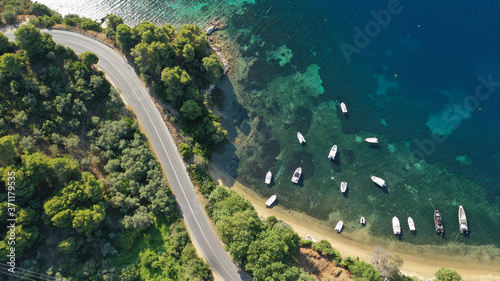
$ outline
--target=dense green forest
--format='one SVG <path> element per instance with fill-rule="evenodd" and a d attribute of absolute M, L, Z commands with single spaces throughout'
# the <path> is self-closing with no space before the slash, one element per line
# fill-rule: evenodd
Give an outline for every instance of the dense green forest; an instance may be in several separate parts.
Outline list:
<path fill-rule="evenodd" d="M 102 29 L 100 25 L 94 21 L 71 14 L 63 17 L 53 12 L 49 12 L 29 21 L 34 25 L 41 28 L 45 28 L 60 24 L 66 27 L 76 27 L 85 30 L 102 31 L 133 63 L 142 80 L 147 83 L 156 95 L 168 108 L 170 115 L 170 121 L 178 121 L 182 128 L 181 135 L 184 139 L 182 154 L 186 160 L 191 161 L 196 159 L 198 163 L 210 159 L 211 152 L 217 144 L 224 142 L 228 134 L 222 127 L 219 118 L 213 114 L 209 107 L 212 102 L 208 90 L 210 86 L 217 83 L 223 71 L 222 64 L 216 55 L 210 52 L 206 35 L 197 25 L 185 25 L 177 29 L 168 23 L 160 27 L 146 21 L 136 26 L 131 27 L 123 23 L 123 19 L 115 15 L 106 15 L 106 28 Z"/>
<path fill-rule="evenodd" d="M 97 56 L 88 52 L 78 56 L 70 49 L 53 42 L 50 36 L 42 33 L 32 25 L 23 25 L 16 32 L 16 43 L 11 43 L 0 33 L 0 174 L 2 178 L 0 182 L 0 224 L 6 232 L 0 244 L 0 260 L 6 261 L 11 245 L 7 219 L 12 211 L 8 209 L 8 191 L 15 193 L 15 248 L 18 268 L 64 277 L 70 280 L 212 280 L 212 274 L 207 264 L 197 257 L 177 209 L 176 203 L 158 164 L 132 116 L 124 107 L 116 92 L 93 65 L 98 62 Z"/>

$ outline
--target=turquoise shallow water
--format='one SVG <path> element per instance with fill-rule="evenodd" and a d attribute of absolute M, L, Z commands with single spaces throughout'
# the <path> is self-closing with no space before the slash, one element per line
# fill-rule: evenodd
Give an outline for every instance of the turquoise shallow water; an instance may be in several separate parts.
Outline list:
<path fill-rule="evenodd" d="M 228 26 L 223 32 L 233 38 L 241 55 L 236 61 L 239 66 L 221 86 L 227 91 L 224 124 L 231 133 L 231 143 L 213 159 L 218 166 L 248 186 L 267 196 L 278 194 L 279 204 L 302 211 L 326 221 L 333 226 L 339 218 L 345 220 L 347 233 L 360 230 L 359 217 L 366 216 L 370 234 L 392 240 L 391 218 L 395 215 L 400 218 L 403 228 L 402 240 L 414 244 L 448 245 L 455 242 L 466 245 L 493 245 L 500 248 L 500 217 L 499 184 L 500 150 L 496 144 L 499 137 L 500 100 L 497 93 L 500 89 L 500 54 L 497 50 L 500 44 L 498 12 L 500 8 L 497 2 L 466 3 L 423 1 L 380 2 L 376 4 L 366 1 L 259 1 L 245 5 L 241 2 L 161 1 L 82 1 L 77 4 L 42 0 L 53 8 L 98 19 L 110 11 L 122 15 L 130 25 L 146 19 L 159 23 L 203 23 L 215 15 L 229 17 Z M 463 205 L 468 215 L 471 231 L 469 236 L 458 235 L 458 205 Z M 432 218 L 433 207 L 442 211 L 446 232 L 445 239 L 435 234 Z M 296 166 L 302 166 L 304 170 L 302 181 L 296 186 L 289 181 Z M 388 189 L 377 188 L 370 180 L 370 174 L 386 178 Z M 336 161 L 327 160 L 328 151 L 333 144 L 338 144 L 339 152 Z M 406 216 L 412 216 L 418 230 L 416 235 L 408 233 Z M 274 172 L 274 185 L 269 188 L 264 185 L 264 175 L 269 170 Z M 361 140 L 376 135 L 380 140 L 380 146 L 371 146 Z M 301 130 L 307 141 L 307 146 L 300 146 L 295 136 Z M 347 197 L 341 194 L 339 187 L 341 180 L 349 183 Z M 345 101 L 350 111 L 349 117 L 340 113 L 339 104 Z"/>

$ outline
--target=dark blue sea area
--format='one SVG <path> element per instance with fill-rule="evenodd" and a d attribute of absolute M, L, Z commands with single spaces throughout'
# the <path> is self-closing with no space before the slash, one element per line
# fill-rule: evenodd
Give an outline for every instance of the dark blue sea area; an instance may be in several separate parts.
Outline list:
<path fill-rule="evenodd" d="M 477 1 L 396 1 L 284 0 L 250 1 L 109 1 L 104 5 L 98 0 L 84 0 L 88 10 L 66 11 L 99 18 L 110 12 L 123 16 L 130 25 L 147 19 L 159 24 L 168 22 L 204 24 L 214 17 L 227 18 L 227 26 L 213 35 L 216 40 L 226 40 L 238 53 L 230 74 L 219 86 L 225 93 L 223 124 L 230 133 L 230 142 L 212 158 L 216 166 L 266 197 L 277 194 L 280 205 L 307 213 L 332 226 L 341 218 L 346 224 L 346 233 L 362 231 L 358 218 L 365 215 L 370 235 L 396 240 L 392 233 L 391 218 L 396 215 L 402 221 L 404 241 L 412 244 L 433 245 L 493 245 L 497 254 L 500 243 L 497 234 L 500 230 L 500 96 L 500 2 L 491 0 Z M 458 205 L 464 205 L 470 225 L 470 236 L 458 235 Z M 445 239 L 435 234 L 432 215 L 434 208 L 442 210 L 446 232 Z M 298 186 L 289 182 L 293 172 L 299 165 L 305 170 Z M 377 175 L 386 179 L 387 189 L 378 189 L 370 180 L 370 175 Z M 418 235 L 409 234 L 406 221 L 409 215 L 415 220 Z M 335 162 L 326 158 L 333 143 L 340 147 Z M 264 184 L 264 176 L 269 169 L 275 177 L 270 188 Z M 301 147 L 296 136 L 297 130 L 304 134 L 308 144 Z M 341 181 L 348 181 L 348 193 L 344 196 L 338 188 Z M 377 136 L 380 145 L 368 145 L 362 139 Z M 42 0 L 55 9 L 66 4 L 53 0 Z M 340 113 L 339 102 L 345 102 L 349 110 L 348 116 Z"/>

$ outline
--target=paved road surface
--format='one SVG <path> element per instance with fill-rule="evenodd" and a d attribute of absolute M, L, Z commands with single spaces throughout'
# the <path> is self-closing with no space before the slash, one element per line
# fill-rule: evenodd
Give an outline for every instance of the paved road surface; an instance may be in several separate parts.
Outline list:
<path fill-rule="evenodd" d="M 153 145 L 162 167 L 166 174 L 189 230 L 193 241 L 211 267 L 218 278 L 222 280 L 243 280 L 247 279 L 237 268 L 229 256 L 225 251 L 217 236 L 209 224 L 207 217 L 195 194 L 194 188 L 186 171 L 183 161 L 170 133 L 154 103 L 132 67 L 128 65 L 124 58 L 109 47 L 97 41 L 77 33 L 58 30 L 45 31 L 52 35 L 55 42 L 68 46 L 79 54 L 86 51 L 91 51 L 100 57 L 98 65 L 106 74 L 113 84 L 121 90 L 125 99 L 133 108 L 136 114 L 146 131 L 147 136 Z M 5 34 L 13 41 L 14 36 L 11 31 Z"/>

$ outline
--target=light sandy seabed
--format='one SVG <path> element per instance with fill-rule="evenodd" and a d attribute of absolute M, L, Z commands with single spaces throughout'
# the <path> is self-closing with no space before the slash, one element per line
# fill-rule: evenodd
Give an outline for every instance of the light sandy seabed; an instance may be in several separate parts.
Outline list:
<path fill-rule="evenodd" d="M 387 241 L 375 238 L 368 234 L 368 226 L 356 232 L 346 226 L 342 234 L 338 234 L 324 222 L 299 212 L 286 209 L 278 204 L 270 208 L 266 208 L 264 203 L 267 199 L 254 191 L 233 180 L 230 176 L 212 166 L 210 170 L 211 176 L 221 184 L 239 193 L 252 203 L 260 218 L 264 219 L 270 216 L 274 216 L 290 225 L 303 239 L 308 234 L 318 241 L 323 239 L 329 241 L 335 249 L 339 251 L 343 257 L 359 257 L 366 261 L 370 261 L 373 248 L 378 245 L 403 258 L 404 262 L 401 270 L 403 274 L 419 278 L 423 280 L 432 280 L 434 273 L 441 267 L 450 267 L 459 272 L 464 279 L 469 281 L 478 280 L 500 280 L 500 264 L 489 262 L 483 258 L 481 250 L 476 254 L 470 254 L 459 256 L 444 254 L 440 257 L 436 253 L 436 246 L 420 246 L 398 241 Z M 457 252 L 461 252 L 461 246 L 456 245 Z M 483 250 L 487 251 L 489 247 L 485 246 Z M 445 246 L 448 251 L 451 246 Z"/>

